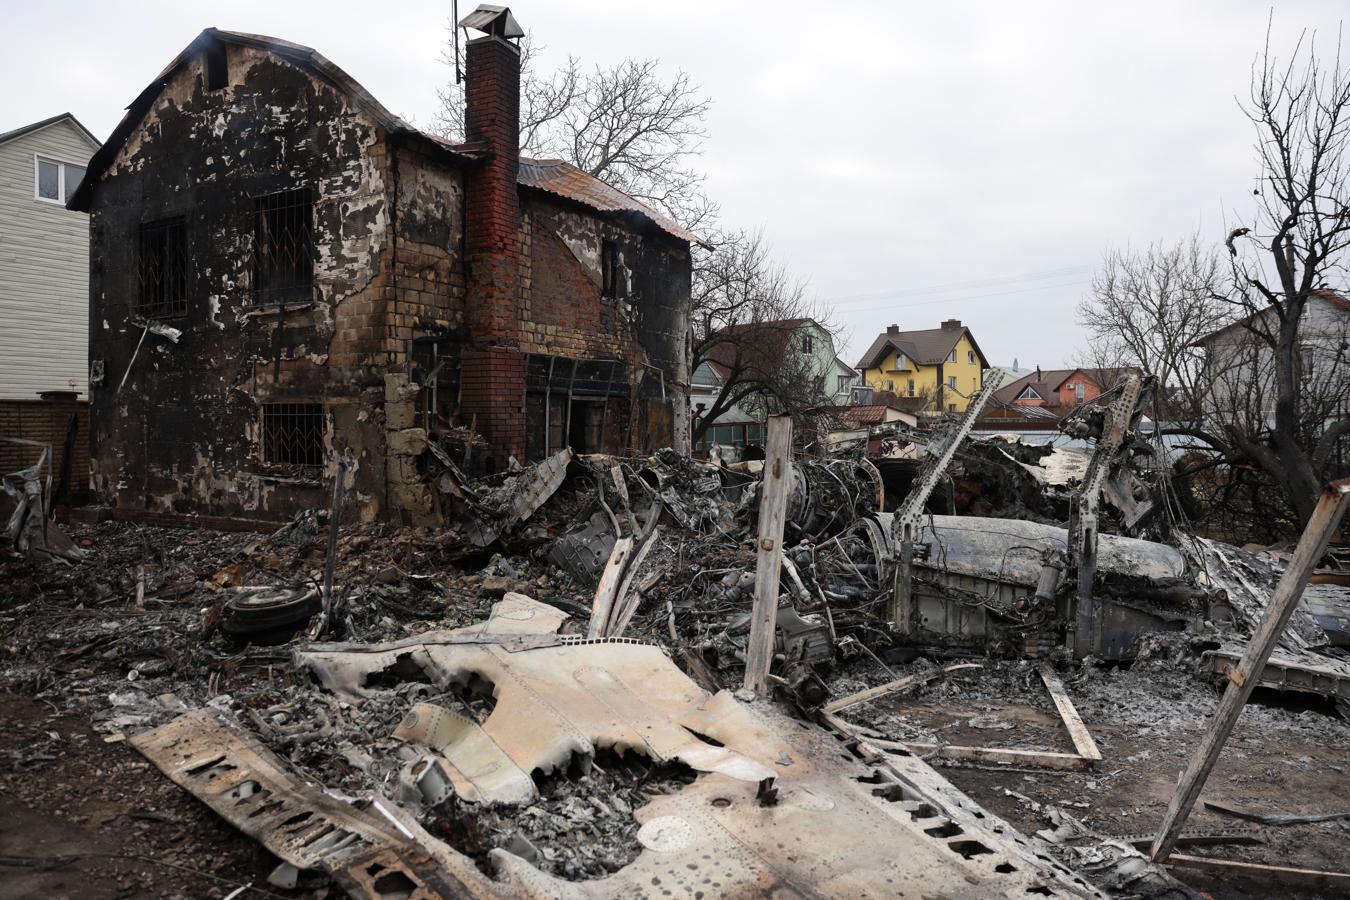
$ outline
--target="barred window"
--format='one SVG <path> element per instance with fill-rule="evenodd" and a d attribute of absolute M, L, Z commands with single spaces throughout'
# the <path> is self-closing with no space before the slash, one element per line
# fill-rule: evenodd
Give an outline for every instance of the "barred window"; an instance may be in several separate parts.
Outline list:
<path fill-rule="evenodd" d="M 307 187 L 258 197 L 255 201 L 255 244 L 253 278 L 255 302 L 261 305 L 278 305 L 284 303 L 307 302 L 313 300 L 313 246 L 312 235 L 313 201 L 311 192 Z"/>
<path fill-rule="evenodd" d="M 186 227 L 182 217 L 142 224 L 139 231 L 138 267 L 140 279 L 137 312 L 148 318 L 160 319 L 186 315 L 188 311 L 186 261 Z"/>
<path fill-rule="evenodd" d="M 323 465 L 326 417 L 322 405 L 303 403 L 268 403 L 263 405 L 262 431 L 263 461 L 269 464 L 317 467 Z"/>

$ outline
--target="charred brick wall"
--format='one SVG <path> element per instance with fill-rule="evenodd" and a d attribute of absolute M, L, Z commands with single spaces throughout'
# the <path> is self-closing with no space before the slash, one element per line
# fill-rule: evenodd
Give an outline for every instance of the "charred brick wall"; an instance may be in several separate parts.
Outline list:
<path fill-rule="evenodd" d="M 607 215 L 518 186 L 513 127 L 515 48 L 495 39 L 474 45 L 480 78 L 470 82 L 471 127 L 490 152 L 474 165 L 418 136 L 385 133 L 351 94 L 261 48 L 227 45 L 228 83 L 208 86 L 201 56 L 175 71 L 94 189 L 91 198 L 91 466 L 96 487 L 118 515 L 232 517 L 253 522 L 282 520 L 302 508 L 325 506 L 338 458 L 348 463 L 348 511 L 368 520 L 396 514 L 419 524 L 436 521 L 436 499 L 424 476 L 427 430 L 447 421 L 476 426 L 493 447 L 474 459 L 501 468 L 509 455 L 525 459 L 527 353 L 622 363 L 620 411 L 599 419 L 613 433 L 603 446 L 649 448 L 678 443 L 687 414 L 685 358 L 690 271 L 687 245 L 644 223 Z M 259 199 L 301 188 L 311 193 L 312 291 L 279 307 L 259 296 L 255 263 L 260 243 Z M 140 230 L 174 221 L 182 231 L 185 302 L 181 309 L 145 311 Z M 322 452 L 302 465 L 275 462 L 266 422 L 276 403 L 322 412 Z M 438 367 L 442 374 L 431 410 L 422 380 Z M 603 255 L 608 246 L 615 261 L 607 291 Z"/>
<path fill-rule="evenodd" d="M 385 495 L 384 436 L 379 417 L 394 288 L 389 262 L 389 149 L 383 133 L 342 94 L 263 50 L 228 46 L 228 85 L 209 91 L 201 56 L 176 72 L 94 191 L 91 202 L 91 363 L 104 377 L 91 388 L 92 455 L 96 485 L 107 500 L 125 512 L 186 513 L 280 520 L 305 507 L 325 505 L 337 453 L 353 462 L 349 508 L 368 518 L 379 515 Z M 313 296 L 284 310 L 261 304 L 253 289 L 257 197 L 304 187 L 312 194 Z M 178 341 L 144 330 L 138 236 L 143 223 L 181 220 L 185 243 L 186 304 L 183 314 L 154 316 L 182 333 Z M 265 462 L 262 441 L 262 405 L 281 402 L 322 405 L 325 467 L 281 466 Z"/>
<path fill-rule="evenodd" d="M 623 430 L 605 443 L 644 451 L 679 444 L 683 432 L 673 425 L 687 420 L 687 336 L 691 271 L 688 247 L 653 229 L 640 228 L 534 194 L 524 202 L 520 347 L 524 352 L 577 359 L 621 360 L 626 371 L 623 382 L 629 414 L 606 419 L 606 428 Z M 608 292 L 604 268 L 613 265 Z"/>

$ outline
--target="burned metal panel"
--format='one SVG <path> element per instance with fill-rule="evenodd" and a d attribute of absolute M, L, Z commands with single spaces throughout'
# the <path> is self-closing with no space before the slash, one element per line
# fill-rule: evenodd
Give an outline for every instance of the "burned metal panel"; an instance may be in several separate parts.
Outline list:
<path fill-rule="evenodd" d="M 496 705 L 481 728 L 451 728 L 439 737 L 472 742 L 447 752 L 417 707 L 400 736 L 425 739 L 422 744 L 478 766 L 485 758 L 482 741 L 489 739 L 520 773 L 553 770 L 576 753 L 586 757 L 602 746 L 639 752 L 656 760 L 681 759 L 706 774 L 673 794 L 655 797 L 636 813 L 642 851 L 634 862 L 610 876 L 581 883 L 561 881 L 500 848 L 490 852 L 503 896 L 560 897 L 620 897 L 648 895 L 653 888 L 671 896 L 886 896 L 915 894 L 957 897 L 1036 894 L 1098 896 L 1082 879 L 1047 859 L 1008 825 L 970 802 L 918 759 L 907 755 L 861 758 L 823 730 L 789 719 L 769 705 L 746 706 L 724 691 L 710 696 L 679 671 L 658 647 L 627 641 L 590 641 L 557 636 L 562 613 L 521 595 L 509 595 L 482 626 L 428 634 L 385 645 L 324 645 L 297 653 L 296 659 L 351 702 L 389 702 L 390 692 L 365 686 L 370 676 L 407 659 L 442 686 L 475 675 L 493 683 Z M 451 781 L 474 802 L 494 802 L 462 771 Z"/>
<path fill-rule="evenodd" d="M 91 360 L 108 374 L 92 392 L 91 414 L 97 485 L 105 498 L 127 509 L 276 519 L 324 503 L 324 480 L 336 452 L 357 460 L 354 484 L 360 506 L 377 505 L 383 492 L 382 432 L 371 423 L 380 395 L 361 351 L 378 349 L 381 288 L 375 284 L 389 225 L 383 137 L 378 128 L 341 93 L 261 48 L 227 46 L 229 84 L 209 91 L 201 56 L 173 74 L 95 187 L 91 201 Z M 254 293 L 255 198 L 302 187 L 312 195 L 313 297 L 284 309 L 259 303 Z M 166 321 L 183 332 L 177 344 L 152 333 L 142 338 L 138 233 L 142 224 L 181 217 L 186 251 L 186 314 Z M 275 401 L 323 403 L 329 418 L 326 472 L 273 470 L 260 461 L 260 404 Z"/>

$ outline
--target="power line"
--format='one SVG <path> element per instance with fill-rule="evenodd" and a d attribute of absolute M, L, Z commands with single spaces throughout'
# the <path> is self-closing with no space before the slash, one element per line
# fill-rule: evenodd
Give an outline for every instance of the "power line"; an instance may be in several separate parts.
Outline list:
<path fill-rule="evenodd" d="M 952 303 L 960 303 L 1038 291 L 1086 286 L 1091 282 L 1079 279 L 1061 283 L 1032 285 L 1020 288 L 972 295 L 956 295 L 930 300 L 899 304 L 889 304 L 851 309 L 846 310 L 849 314 L 875 312 Z"/>
<path fill-rule="evenodd" d="M 1019 275 L 993 277 L 914 288 L 905 288 L 872 293 L 848 295 L 831 298 L 824 298 L 824 302 L 837 303 L 871 300 L 973 289 L 1029 281 L 1035 281 L 1060 278 L 1092 271 L 1093 266 L 1077 266 L 1033 272 Z"/>

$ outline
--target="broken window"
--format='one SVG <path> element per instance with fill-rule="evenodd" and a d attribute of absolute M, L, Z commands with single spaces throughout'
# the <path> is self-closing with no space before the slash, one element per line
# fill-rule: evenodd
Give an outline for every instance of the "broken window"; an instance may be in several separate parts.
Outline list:
<path fill-rule="evenodd" d="M 268 403 L 263 405 L 262 430 L 263 461 L 268 464 L 316 467 L 323 465 L 326 420 L 323 405 L 307 403 Z"/>
<path fill-rule="evenodd" d="M 526 454 L 530 460 L 542 459 L 565 446 L 579 453 L 600 452 L 618 452 L 631 425 L 628 381 L 621 363 L 614 360 L 581 360 L 532 354 L 527 357 L 526 392 Z"/>
<path fill-rule="evenodd" d="M 186 263 L 186 233 L 185 222 L 181 217 L 142 224 L 140 228 L 138 253 L 139 285 L 137 312 L 148 319 L 161 319 L 186 315 L 188 309 Z"/>
<path fill-rule="evenodd" d="M 253 281 L 255 302 L 261 305 L 271 305 L 309 301 L 313 299 L 313 254 L 312 235 L 313 201 L 311 192 L 307 187 L 258 197 L 255 202 L 255 247 Z"/>

